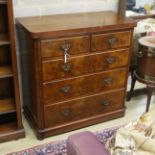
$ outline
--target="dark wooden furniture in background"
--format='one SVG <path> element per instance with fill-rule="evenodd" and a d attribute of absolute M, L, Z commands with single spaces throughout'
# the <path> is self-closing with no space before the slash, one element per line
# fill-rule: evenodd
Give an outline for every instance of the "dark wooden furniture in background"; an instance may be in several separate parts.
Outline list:
<path fill-rule="evenodd" d="M 119 8 L 118 10 L 119 18 L 126 18 L 126 11 L 128 8 L 128 3 L 130 2 L 130 3 L 132 2 L 134 7 L 134 4 L 135 6 L 134 1 L 135 0 L 131 1 L 128 2 L 127 0 L 119 0 Z M 150 18 L 154 18 L 155 16 L 155 15 L 151 14 L 153 15 L 147 15 L 131 16 L 127 18 L 129 18 L 136 22 L 138 22 L 143 19 Z M 132 94 L 132 96 L 138 96 L 144 94 L 148 93 L 147 92 L 146 88 L 138 88 L 137 90 L 136 88 Z M 135 72 L 136 68 L 136 62 L 135 64 L 134 60 L 131 60 L 130 67 L 131 78 L 132 82 L 134 79 L 134 75 L 133 73 Z M 129 91 L 127 94 L 127 101 L 130 101 L 131 97 L 131 95 Z M 135 52 L 133 48 L 132 49 L 132 59 L 136 59 L 135 58 L 134 53 Z M 133 90 L 133 85 L 131 89 Z M 136 3 L 136 0 L 135 1 Z"/>
<path fill-rule="evenodd" d="M 23 80 L 24 109 L 27 117 L 29 119 L 36 130 L 39 139 L 83 127 L 123 116 L 125 111 L 125 99 L 129 65 L 131 52 L 130 54 L 133 29 L 136 24 L 129 20 L 121 20 L 116 13 L 109 11 L 106 12 L 84 13 L 60 15 L 20 18 L 18 20 L 18 26 L 20 30 L 19 36 L 19 40 L 24 40 L 20 43 L 21 47 L 21 60 Z"/>
<path fill-rule="evenodd" d="M 132 96 L 136 80 L 137 80 L 142 83 L 147 85 L 147 97 L 146 112 L 150 111 L 149 110 L 151 99 L 152 94 L 155 89 L 155 40 L 154 36 L 147 36 L 145 37 L 141 37 L 143 38 L 139 39 L 140 48 L 138 52 L 137 53 L 137 64 L 134 72 L 133 75 L 132 85 L 130 91 L 128 98 L 128 100 L 130 100 Z"/>
<path fill-rule="evenodd" d="M 19 88 L 18 77 L 17 67 L 16 54 L 15 48 L 14 31 L 14 23 L 13 18 L 12 1 L 10 0 L 0 0 L 0 142 L 3 142 L 9 140 L 17 139 L 23 137 L 24 137 L 24 131 L 22 123 L 21 111 L 20 100 Z"/>

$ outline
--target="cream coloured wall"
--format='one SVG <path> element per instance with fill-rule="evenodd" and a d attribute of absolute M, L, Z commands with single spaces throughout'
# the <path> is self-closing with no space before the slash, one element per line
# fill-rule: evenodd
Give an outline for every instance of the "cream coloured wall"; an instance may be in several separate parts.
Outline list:
<path fill-rule="evenodd" d="M 99 11 L 106 10 L 110 10 L 117 11 L 118 5 L 118 0 L 13 0 L 14 6 L 14 15 L 15 17 L 28 16 L 44 15 L 53 14 L 67 13 L 82 12 Z"/>

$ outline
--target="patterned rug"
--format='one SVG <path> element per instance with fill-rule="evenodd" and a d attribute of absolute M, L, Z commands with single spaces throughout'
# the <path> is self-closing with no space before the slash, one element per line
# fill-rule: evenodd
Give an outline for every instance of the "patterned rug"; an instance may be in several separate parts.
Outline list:
<path fill-rule="evenodd" d="M 9 155 L 67 155 L 66 152 L 66 140 L 63 140 L 61 141 L 48 143 L 48 144 L 41 145 L 30 148 L 22 151 L 8 154 Z M 113 135 L 114 133 L 120 126 L 119 127 L 115 127 L 96 132 L 94 133 L 101 143 L 106 143 L 107 139 Z"/>

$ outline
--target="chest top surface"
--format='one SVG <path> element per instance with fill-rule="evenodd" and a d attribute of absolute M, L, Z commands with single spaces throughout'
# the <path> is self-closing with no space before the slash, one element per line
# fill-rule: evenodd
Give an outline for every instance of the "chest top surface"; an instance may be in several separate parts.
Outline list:
<path fill-rule="evenodd" d="M 97 30 L 101 30 L 105 31 L 109 30 L 114 29 L 131 28 L 135 26 L 135 23 L 131 20 L 127 19 L 123 20 L 120 20 L 118 16 L 115 12 L 109 11 L 105 11 L 103 12 L 98 12 L 82 13 L 66 14 L 54 15 L 44 16 L 28 17 L 18 18 L 18 22 L 34 37 L 40 37 L 49 34 L 53 34 L 61 32 L 77 32 L 82 31 L 85 33 L 93 32 Z"/>

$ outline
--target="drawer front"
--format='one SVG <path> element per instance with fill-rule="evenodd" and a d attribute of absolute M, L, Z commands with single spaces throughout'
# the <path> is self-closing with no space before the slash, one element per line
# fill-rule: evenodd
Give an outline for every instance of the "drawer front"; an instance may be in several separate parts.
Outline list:
<path fill-rule="evenodd" d="M 67 99 L 71 99 L 76 97 L 85 96 L 83 95 L 98 93 L 102 91 L 105 91 L 113 89 L 121 88 L 125 86 L 126 82 L 126 76 L 127 72 L 126 69 L 119 69 L 117 70 L 99 73 L 97 74 L 89 75 L 68 80 L 62 80 L 64 81 L 50 83 L 44 84 L 43 89 L 43 98 L 46 104 L 57 102 L 66 100 Z"/>
<path fill-rule="evenodd" d="M 63 39 L 43 40 L 41 43 L 41 47 L 42 57 L 44 58 L 48 58 L 63 57 L 65 52 L 65 51 L 70 55 L 74 55 L 82 53 L 87 53 L 89 51 L 90 45 L 90 40 L 89 36 L 79 36 L 81 37 L 64 38 Z"/>
<path fill-rule="evenodd" d="M 68 102 L 66 102 L 58 104 L 45 107 L 44 111 L 45 115 L 45 126 L 48 127 L 56 125 L 59 125 L 63 123 L 68 123 L 74 121 L 79 120 L 83 118 L 92 117 L 97 115 L 102 114 L 116 110 L 123 108 L 124 108 L 124 99 L 125 95 L 124 90 L 123 91 L 119 91 L 106 94 L 100 94 L 89 97 L 76 100 Z"/>
<path fill-rule="evenodd" d="M 91 44 L 92 42 L 91 51 L 107 50 L 110 49 L 116 49 L 118 48 L 130 46 L 131 38 L 131 34 L 133 34 L 129 31 L 127 32 L 123 32 L 111 33 L 105 34 L 93 35 L 92 37 Z"/>
<path fill-rule="evenodd" d="M 48 61 L 43 63 L 43 81 L 53 80 L 56 79 L 67 78 L 81 75 L 95 72 L 107 70 L 119 67 L 125 66 L 128 64 L 129 60 L 129 51 L 127 48 L 126 50 L 114 51 L 110 52 L 106 52 L 94 54 L 83 56 L 76 57 L 68 59 L 68 62 L 65 64 L 63 60 L 52 61 Z"/>

